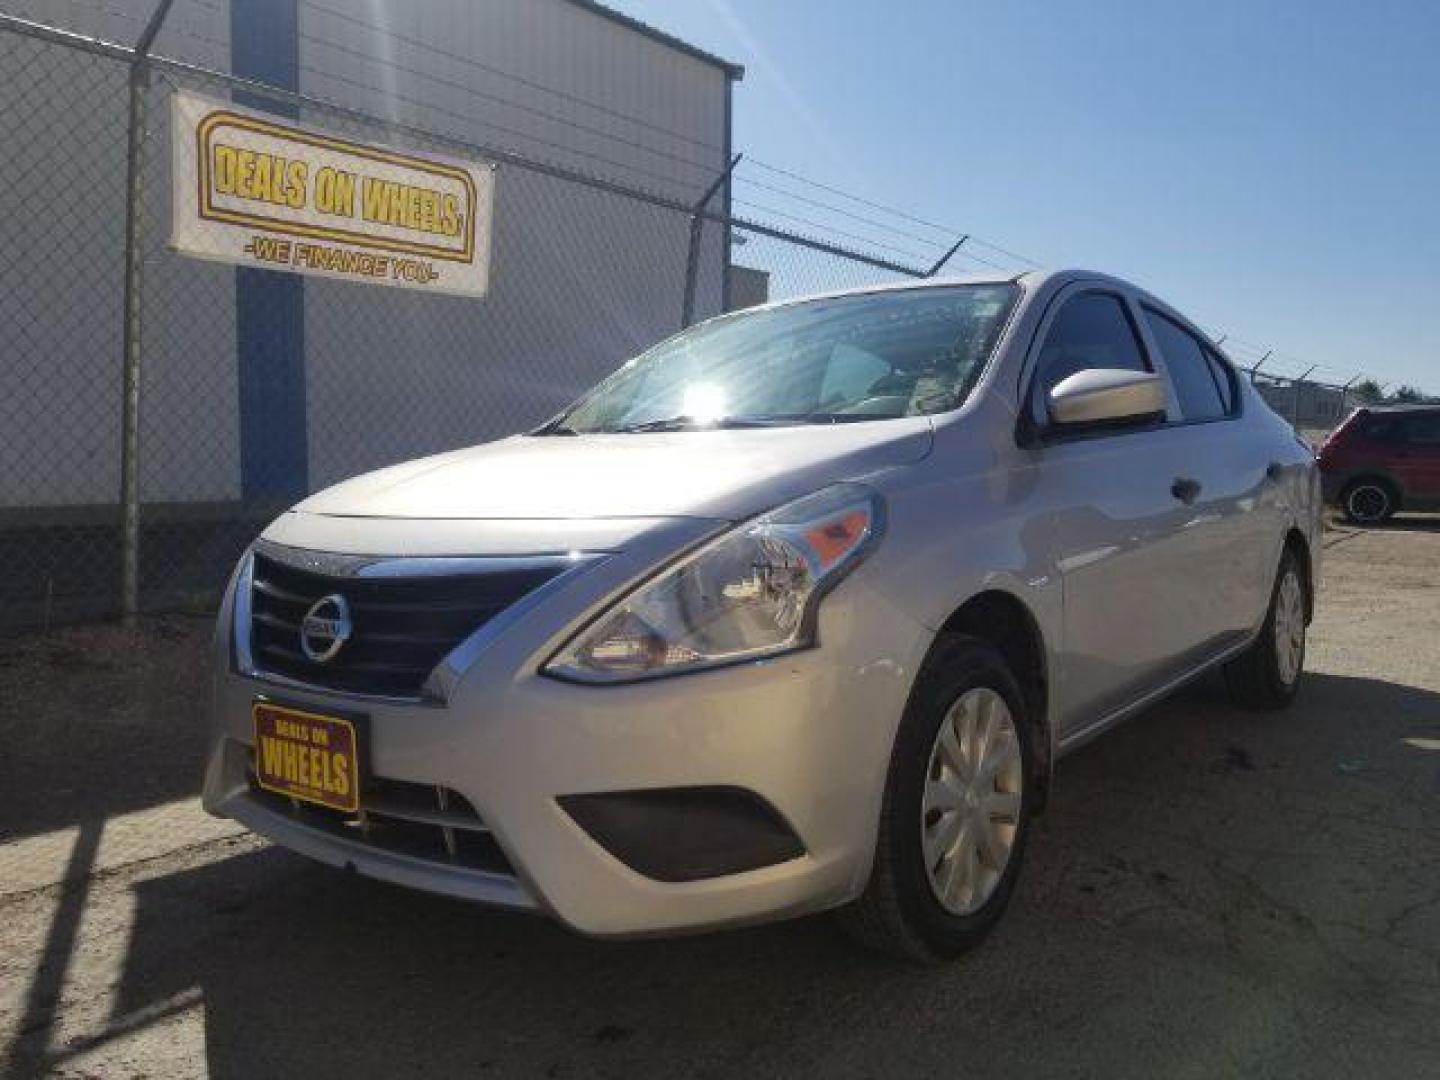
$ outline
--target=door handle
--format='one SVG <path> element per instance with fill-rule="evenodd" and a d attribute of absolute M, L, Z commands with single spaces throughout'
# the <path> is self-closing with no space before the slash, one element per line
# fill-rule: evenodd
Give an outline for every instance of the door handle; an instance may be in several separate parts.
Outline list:
<path fill-rule="evenodd" d="M 1171 494 L 1178 500 L 1188 505 L 1194 502 L 1201 492 L 1201 483 L 1193 478 L 1183 477 L 1177 477 L 1171 487 Z"/>

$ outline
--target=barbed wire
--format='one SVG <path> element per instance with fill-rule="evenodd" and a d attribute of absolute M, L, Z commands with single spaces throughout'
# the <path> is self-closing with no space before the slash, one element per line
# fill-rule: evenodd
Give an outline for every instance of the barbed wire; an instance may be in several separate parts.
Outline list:
<path fill-rule="evenodd" d="M 838 229 L 799 215 L 744 199 L 734 198 L 734 205 L 748 208 L 772 216 L 794 221 L 814 229 L 818 229 L 832 236 L 837 236 L 873 247 L 899 254 L 923 264 L 926 260 L 926 256 L 903 247 L 860 234 Z"/>
<path fill-rule="evenodd" d="M 908 223 L 934 230 L 949 237 L 965 236 L 965 244 L 957 254 L 997 269 L 1008 269 L 964 249 L 971 245 L 978 245 L 1026 268 L 1041 268 L 1045 263 L 953 225 L 947 225 L 854 193 L 791 169 L 748 156 L 743 163 L 810 188 L 822 191 Z M 1319 363 L 1232 335 L 1216 324 L 1201 327 L 1226 351 L 1237 354 L 1247 369 L 1262 361 L 1274 378 L 1293 380 L 1306 371 L 1312 376 L 1317 372 L 1333 376 L 1337 386 L 1362 381 L 1369 374 Z M 876 228 L 886 228 L 898 235 L 943 248 L 947 242 L 939 238 L 924 238 L 881 220 L 856 214 L 776 185 L 768 185 L 748 177 L 737 176 L 739 182 L 767 189 L 808 205 L 830 210 L 850 219 L 861 220 Z M 827 227 L 822 223 L 811 223 L 820 228 Z"/>

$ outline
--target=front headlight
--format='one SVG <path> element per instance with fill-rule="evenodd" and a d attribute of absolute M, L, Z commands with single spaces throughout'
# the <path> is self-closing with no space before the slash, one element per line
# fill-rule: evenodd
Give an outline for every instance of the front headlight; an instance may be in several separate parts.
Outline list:
<path fill-rule="evenodd" d="M 821 597 L 856 565 L 878 538 L 883 524 L 880 496 L 861 485 L 846 483 L 825 488 L 736 527 L 650 580 L 577 635 L 544 666 L 546 674 L 582 682 L 619 682 L 701 669 L 773 655 L 814 644 L 816 608 Z"/>

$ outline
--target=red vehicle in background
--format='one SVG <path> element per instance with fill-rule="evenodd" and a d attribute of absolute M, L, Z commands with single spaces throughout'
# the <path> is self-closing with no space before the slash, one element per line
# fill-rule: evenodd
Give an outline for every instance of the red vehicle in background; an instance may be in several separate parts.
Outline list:
<path fill-rule="evenodd" d="M 1367 525 L 1384 521 L 1398 510 L 1440 509 L 1440 406 L 1399 406 L 1395 407 L 1362 407 L 1353 412 L 1324 442 L 1317 453 L 1326 501 L 1338 505 L 1350 521 Z"/>

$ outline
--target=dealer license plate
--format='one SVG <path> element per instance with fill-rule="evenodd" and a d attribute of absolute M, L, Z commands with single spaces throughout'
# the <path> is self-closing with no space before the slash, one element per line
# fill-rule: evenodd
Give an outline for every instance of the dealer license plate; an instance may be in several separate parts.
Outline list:
<path fill-rule="evenodd" d="M 258 700 L 252 706 L 255 740 L 255 768 L 258 784 L 270 791 L 340 811 L 355 812 L 359 810 L 359 741 L 354 722 L 343 718 L 317 714 Z"/>

